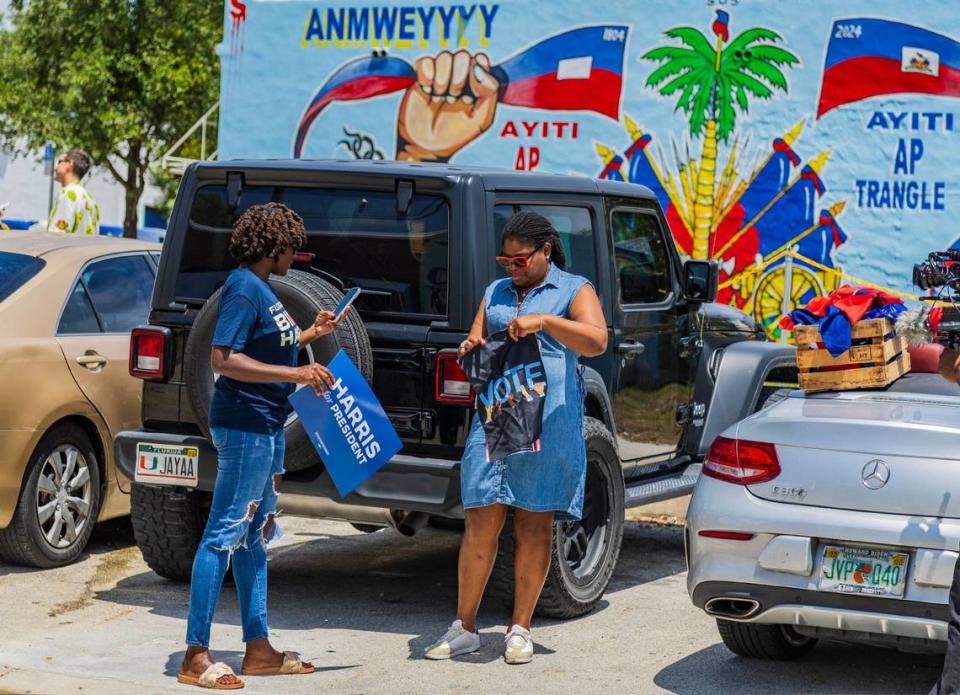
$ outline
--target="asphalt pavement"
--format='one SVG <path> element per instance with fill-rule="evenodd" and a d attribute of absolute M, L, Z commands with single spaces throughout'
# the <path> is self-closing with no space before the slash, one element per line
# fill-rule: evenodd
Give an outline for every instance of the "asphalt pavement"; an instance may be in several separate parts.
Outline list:
<path fill-rule="evenodd" d="M 271 639 L 278 648 L 297 650 L 319 667 L 315 675 L 248 678 L 245 693 L 555 693 L 678 693 L 684 695 L 807 693 L 893 695 L 926 693 L 939 672 L 941 657 L 912 655 L 873 647 L 821 644 L 804 660 L 782 664 L 736 658 L 721 644 L 713 620 L 691 606 L 685 590 L 682 526 L 628 521 L 620 561 L 605 598 L 593 613 L 573 621 L 535 620 L 536 657 L 530 665 L 508 666 L 502 660 L 502 636 L 510 612 L 497 599 L 487 599 L 481 610 L 482 649 L 477 653 L 448 662 L 428 662 L 419 657 L 425 646 L 442 633 L 454 616 L 458 534 L 428 527 L 412 539 L 388 530 L 366 535 L 342 523 L 284 517 L 286 536 L 269 551 Z M 0 693 L 113 695 L 199 692 L 174 680 L 182 657 L 188 586 L 163 580 L 147 568 L 133 542 L 129 522 L 123 520 L 100 526 L 80 564 L 41 572 L 0 565 Z M 239 669 L 242 650 L 235 593 L 229 585 L 223 592 L 212 636 L 215 655 Z"/>

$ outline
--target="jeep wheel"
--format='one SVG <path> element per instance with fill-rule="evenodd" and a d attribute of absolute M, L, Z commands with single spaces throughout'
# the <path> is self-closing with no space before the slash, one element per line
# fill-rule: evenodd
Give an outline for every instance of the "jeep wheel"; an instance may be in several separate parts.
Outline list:
<path fill-rule="evenodd" d="M 612 434 L 600 421 L 590 417 L 584 417 L 584 434 L 586 442 L 587 466 L 582 519 L 575 521 L 562 521 L 555 524 L 550 568 L 536 609 L 536 615 L 554 618 L 572 618 L 588 613 L 600 601 L 616 565 L 622 542 L 624 514 L 624 488 L 622 474 Z M 512 602 L 515 545 L 511 529 L 507 529 L 500 541 L 494 576 L 495 589 L 507 602 Z"/>
<path fill-rule="evenodd" d="M 10 524 L 0 531 L 0 559 L 13 564 L 43 568 L 57 567 L 73 562 L 87 545 L 99 513 L 101 489 L 99 463 L 89 438 L 82 428 L 74 424 L 64 423 L 51 429 L 42 437 L 29 461 L 19 499 Z"/>
<path fill-rule="evenodd" d="M 135 540 L 148 566 L 159 575 L 165 578 L 178 581 L 190 581 L 194 557 L 204 530 L 207 511 L 204 504 L 205 493 L 183 490 L 171 487 L 158 487 L 136 484 L 132 485 L 131 514 Z"/>
<path fill-rule="evenodd" d="M 204 305 L 196 317 L 185 346 L 183 364 L 184 379 L 189 397 L 201 429 L 209 440 L 208 414 L 215 378 L 210 366 L 211 344 L 218 316 L 220 293 L 218 289 Z M 278 297 L 297 324 L 303 326 L 310 326 L 320 310 L 333 310 L 344 295 L 329 283 L 305 272 L 290 270 L 286 276 L 271 276 L 270 283 Z M 316 341 L 300 352 L 300 363 L 316 362 L 328 364 L 340 349 L 344 350 L 368 381 L 372 381 L 372 351 L 367 333 L 357 311 L 352 311 L 346 317 L 337 331 Z M 288 471 L 303 470 L 319 463 L 315 448 L 294 414 L 287 419 L 285 466 Z"/>
<path fill-rule="evenodd" d="M 807 654 L 817 644 L 817 639 L 799 634 L 792 626 L 744 623 L 717 618 L 717 627 L 723 642 L 728 649 L 738 655 L 750 658 L 773 660 L 790 660 L 799 658 Z"/>

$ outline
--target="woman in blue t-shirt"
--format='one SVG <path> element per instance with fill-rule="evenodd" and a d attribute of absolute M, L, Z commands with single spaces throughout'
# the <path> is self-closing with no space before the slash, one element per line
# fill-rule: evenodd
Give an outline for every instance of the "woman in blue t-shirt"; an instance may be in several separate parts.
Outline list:
<path fill-rule="evenodd" d="M 297 367 L 298 350 L 338 327 L 331 311 L 320 311 L 312 326 L 302 331 L 288 314 L 267 281 L 270 275 L 286 275 L 296 250 L 307 242 L 302 218 L 282 204 L 270 203 L 251 207 L 238 218 L 230 238 L 229 251 L 241 266 L 230 273 L 222 289 L 211 361 L 217 378 L 209 415 L 210 434 L 218 453 L 218 470 L 209 517 L 193 564 L 187 634 L 187 650 L 177 680 L 214 689 L 237 689 L 244 685 L 227 664 L 213 661 L 209 649 L 211 623 L 225 572 L 232 560 L 246 650 L 241 669 L 244 675 L 313 673 L 314 666 L 300 660 L 296 653 L 276 651 L 268 640 L 266 604 L 267 565 L 265 544 L 281 535 L 275 520 L 278 482 L 284 469 L 284 424 L 289 413 L 288 396 L 298 384 L 306 384 L 321 392 L 334 383 L 330 371 L 317 363 Z"/>

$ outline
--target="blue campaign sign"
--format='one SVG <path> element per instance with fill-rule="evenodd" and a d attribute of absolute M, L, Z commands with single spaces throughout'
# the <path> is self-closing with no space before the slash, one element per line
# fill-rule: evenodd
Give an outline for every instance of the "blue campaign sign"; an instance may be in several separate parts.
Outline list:
<path fill-rule="evenodd" d="M 308 387 L 297 390 L 289 399 L 311 439 L 341 496 L 346 496 L 371 476 L 402 448 L 401 441 L 368 383 L 344 351 L 340 350 L 328 366 L 336 381 L 333 387 L 320 397 Z"/>

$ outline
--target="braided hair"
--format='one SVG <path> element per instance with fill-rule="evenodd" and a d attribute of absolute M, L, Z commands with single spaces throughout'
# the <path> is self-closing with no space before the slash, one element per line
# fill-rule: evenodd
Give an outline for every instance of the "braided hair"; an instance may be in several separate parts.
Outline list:
<path fill-rule="evenodd" d="M 229 252 L 239 264 L 252 264 L 266 257 L 275 257 L 286 248 L 302 248 L 307 242 L 303 219 L 287 206 L 280 203 L 271 202 L 252 206 L 241 215 L 234 224 L 229 243 Z"/>
<path fill-rule="evenodd" d="M 550 260 L 563 271 L 566 267 L 566 258 L 559 234 L 550 222 L 542 215 L 532 212 L 520 212 L 515 214 L 507 221 L 502 234 L 502 242 L 510 238 L 533 245 L 535 249 L 541 249 L 547 242 L 551 243 Z"/>

